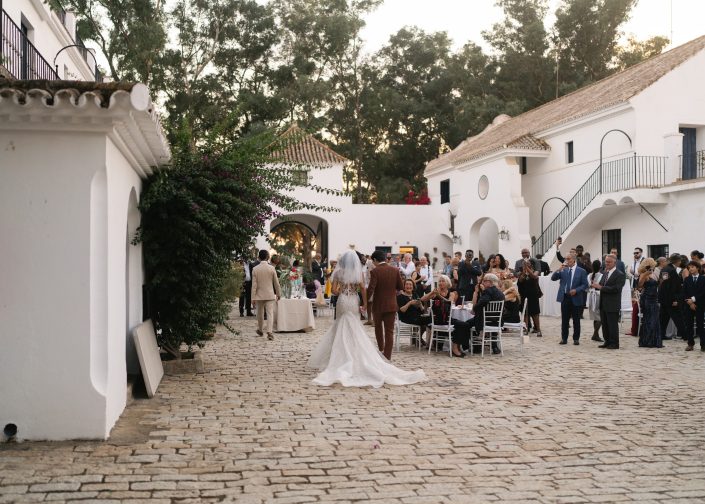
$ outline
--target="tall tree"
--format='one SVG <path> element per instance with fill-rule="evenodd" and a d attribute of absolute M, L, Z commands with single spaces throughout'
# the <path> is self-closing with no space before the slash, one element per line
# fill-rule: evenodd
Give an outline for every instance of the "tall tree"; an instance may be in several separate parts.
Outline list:
<path fill-rule="evenodd" d="M 448 69 L 450 62 L 450 40 L 445 32 L 429 34 L 415 28 L 403 28 L 391 37 L 389 43 L 375 55 L 374 62 L 368 69 L 369 83 L 362 95 L 363 111 L 365 118 L 365 133 L 374 139 L 365 155 L 365 177 L 377 187 L 377 202 L 401 202 L 410 185 L 415 189 L 423 187 L 425 183 L 422 175 L 425 164 L 436 157 L 442 148 L 446 134 L 453 121 L 453 103 L 450 97 L 453 83 Z"/>
<path fill-rule="evenodd" d="M 618 70 L 623 70 L 633 65 L 657 55 L 661 53 L 665 47 L 669 45 L 669 38 L 662 36 L 655 36 L 640 42 L 631 35 L 625 45 L 618 47 L 615 59 L 615 63 Z"/>
<path fill-rule="evenodd" d="M 495 51 L 494 60 L 494 92 L 504 103 L 523 102 L 523 108 L 533 108 L 553 97 L 552 65 L 548 56 L 549 40 L 544 21 L 548 9 L 547 0 L 498 0 L 496 4 L 504 10 L 505 16 L 503 21 L 494 25 L 491 31 L 484 31 L 483 36 Z"/>
<path fill-rule="evenodd" d="M 110 77 L 116 81 L 122 80 L 135 81 L 151 84 L 155 73 L 159 71 L 161 63 L 161 57 L 166 41 L 163 0 L 50 0 L 52 4 L 67 10 L 73 10 L 77 15 L 77 30 L 80 38 L 96 42 L 107 61 Z"/>
<path fill-rule="evenodd" d="M 614 70 L 613 59 L 616 55 L 619 39 L 621 35 L 620 28 L 629 18 L 630 12 L 638 0 L 563 0 L 556 12 L 556 18 L 554 26 L 554 42 L 558 55 L 558 83 L 562 94 L 605 77 Z"/>

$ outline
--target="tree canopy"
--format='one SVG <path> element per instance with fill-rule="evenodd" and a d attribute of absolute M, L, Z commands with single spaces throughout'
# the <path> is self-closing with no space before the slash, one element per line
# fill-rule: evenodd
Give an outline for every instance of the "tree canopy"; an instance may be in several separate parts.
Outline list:
<path fill-rule="evenodd" d="M 457 50 L 445 32 L 429 33 L 415 27 L 406 27 L 393 34 L 379 51 L 366 55 L 361 34 L 365 16 L 384 0 L 197 0 L 177 0 L 167 5 L 161 0 L 51 0 L 77 12 L 81 37 L 96 42 L 107 57 L 110 76 L 116 80 L 138 80 L 149 84 L 165 113 L 164 122 L 172 142 L 185 127 L 190 133 L 194 148 L 224 120 L 234 118 L 237 135 L 244 138 L 269 128 L 282 128 L 296 121 L 350 160 L 344 183 L 358 202 L 403 203 L 410 190 L 419 195 L 425 187 L 423 172 L 426 163 L 482 130 L 498 114 L 515 115 L 660 53 L 669 41 L 658 36 L 642 41 L 630 38 L 623 44 L 622 28 L 638 0 L 562 0 L 554 13 L 555 21 L 548 26 L 548 0 L 496 0 L 505 17 L 482 33 L 490 51 L 486 52 L 471 40 Z"/>

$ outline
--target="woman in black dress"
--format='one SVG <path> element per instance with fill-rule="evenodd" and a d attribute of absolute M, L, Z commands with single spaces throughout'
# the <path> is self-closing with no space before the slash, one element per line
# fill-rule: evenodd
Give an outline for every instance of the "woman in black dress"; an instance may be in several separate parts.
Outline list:
<path fill-rule="evenodd" d="M 430 300 L 433 312 L 434 322 L 437 325 L 447 325 L 450 320 L 454 329 L 451 334 L 452 344 L 452 355 L 456 357 L 463 357 L 466 355 L 461 351 L 461 347 L 468 347 L 470 338 L 470 325 L 467 321 L 451 320 L 451 306 L 456 303 L 457 297 L 457 292 L 451 291 L 451 279 L 442 274 L 438 279 L 437 288 L 432 291 L 421 298 L 423 302 Z"/>
<path fill-rule="evenodd" d="M 522 267 L 522 270 L 518 278 L 518 288 L 521 298 L 526 300 L 527 305 L 526 310 L 526 315 L 524 323 L 528 325 L 530 317 L 537 337 L 542 337 L 540 325 L 540 311 L 539 300 L 541 291 L 539 285 L 539 275 L 533 268 L 530 261 L 525 261 Z"/>
<path fill-rule="evenodd" d="M 397 295 L 398 313 L 399 320 L 406 324 L 419 326 L 422 335 L 426 330 L 427 326 L 431 323 L 430 315 L 423 315 L 423 304 L 419 298 L 415 291 L 415 283 L 410 279 L 404 280 L 404 289 Z M 423 338 L 421 343 L 425 345 Z"/>
<path fill-rule="evenodd" d="M 658 286 L 658 280 L 654 272 L 657 263 L 651 258 L 646 258 L 642 262 L 638 270 L 639 274 L 639 278 L 637 286 L 641 293 L 639 298 L 640 310 L 642 319 L 639 334 L 639 347 L 648 347 L 663 348 L 659 321 Z"/>
<path fill-rule="evenodd" d="M 504 280 L 501 284 L 501 289 L 505 297 L 505 300 L 502 319 L 503 322 L 512 323 L 519 323 L 521 318 L 521 297 L 517 288 L 517 287 L 512 280 Z"/>

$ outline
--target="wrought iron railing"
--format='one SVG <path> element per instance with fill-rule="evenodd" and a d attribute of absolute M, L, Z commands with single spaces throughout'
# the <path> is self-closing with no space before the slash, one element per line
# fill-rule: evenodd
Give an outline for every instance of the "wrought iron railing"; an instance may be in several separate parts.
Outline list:
<path fill-rule="evenodd" d="M 680 164 L 679 178 L 683 180 L 690 180 L 705 177 L 705 150 L 701 150 L 694 153 L 679 156 L 679 166 Z"/>
<path fill-rule="evenodd" d="M 665 184 L 666 162 L 667 158 L 652 156 L 637 156 L 632 156 L 605 162 L 594 171 L 567 204 L 547 226 L 532 245 L 533 254 L 545 254 L 554 243 L 557 237 L 564 233 L 577 219 L 599 193 L 608 193 L 637 188 L 654 188 L 661 187 Z"/>
<path fill-rule="evenodd" d="M 23 32 L 12 20 L 6 12 L 2 10 L 0 21 L 2 25 L 2 38 L 0 42 L 0 64 L 16 79 L 35 79 L 58 80 L 58 75 L 54 69 L 44 58 Z"/>
<path fill-rule="evenodd" d="M 656 188 L 661 187 L 665 184 L 666 162 L 667 158 L 655 156 L 639 156 L 635 154 L 632 156 L 606 162 L 602 164 L 602 192 L 607 193 L 636 188 Z"/>

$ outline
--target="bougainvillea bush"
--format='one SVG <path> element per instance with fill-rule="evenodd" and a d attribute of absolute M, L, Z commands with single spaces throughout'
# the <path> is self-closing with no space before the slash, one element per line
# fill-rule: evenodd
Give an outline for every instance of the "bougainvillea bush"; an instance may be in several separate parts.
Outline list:
<path fill-rule="evenodd" d="M 217 324 L 225 323 L 232 295 L 225 287 L 233 259 L 250 251 L 254 237 L 263 234 L 266 220 L 294 211 L 331 211 L 335 209 L 297 201 L 288 193 L 295 185 L 291 174 L 297 167 L 276 164 L 276 153 L 281 149 L 271 132 L 244 139 L 210 141 L 196 148 L 187 140 L 173 147 L 172 166 L 156 173 L 145 182 L 140 203 L 142 217 L 141 226 L 136 241 L 142 242 L 146 277 L 147 310 L 157 329 L 160 346 L 178 357 L 181 345 L 200 345 L 206 336 L 214 331 Z M 322 188 L 311 186 L 311 190 L 333 192 Z"/>

